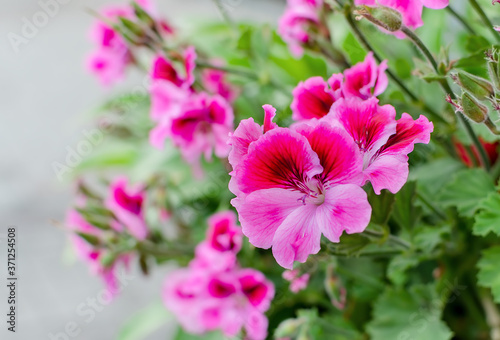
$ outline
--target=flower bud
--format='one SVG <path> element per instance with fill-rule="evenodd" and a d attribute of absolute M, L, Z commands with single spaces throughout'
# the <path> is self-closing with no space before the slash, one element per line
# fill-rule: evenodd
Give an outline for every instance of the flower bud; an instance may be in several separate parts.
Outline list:
<path fill-rule="evenodd" d="M 500 64 L 497 57 L 497 52 L 493 51 L 487 56 L 489 56 L 487 64 L 488 69 L 489 77 L 492 80 L 495 87 L 497 91 L 500 91 Z"/>
<path fill-rule="evenodd" d="M 481 100 L 491 97 L 494 97 L 495 93 L 492 85 L 489 81 L 485 79 L 463 71 L 459 71 L 457 75 L 454 78 L 457 84 L 464 90 L 468 92 L 478 99 Z"/>
<path fill-rule="evenodd" d="M 297 334 L 300 328 L 304 323 L 304 320 L 300 318 L 296 319 L 287 319 L 280 323 L 275 332 L 275 337 L 280 338 L 295 337 Z"/>
<path fill-rule="evenodd" d="M 473 121 L 477 123 L 482 123 L 486 121 L 488 117 L 488 108 L 467 92 L 463 92 L 461 99 L 462 113 L 467 117 Z"/>
<path fill-rule="evenodd" d="M 96 246 L 100 244 L 100 242 L 99 238 L 94 235 L 89 234 L 81 232 L 76 232 L 76 234 L 82 238 L 88 243 L 93 246 Z"/>
<path fill-rule="evenodd" d="M 378 6 L 373 8 L 365 6 L 361 6 L 356 8 L 353 14 L 361 16 L 365 18 L 376 25 L 381 27 L 390 32 L 394 32 L 400 30 L 402 26 L 402 17 L 401 13 L 391 8 L 383 6 Z"/>

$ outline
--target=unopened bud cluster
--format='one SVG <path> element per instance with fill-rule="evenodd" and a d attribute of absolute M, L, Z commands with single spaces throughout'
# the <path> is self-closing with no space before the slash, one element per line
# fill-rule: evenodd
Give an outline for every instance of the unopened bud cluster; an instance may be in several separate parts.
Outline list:
<path fill-rule="evenodd" d="M 494 110 L 500 111 L 500 77 L 499 56 L 498 52 L 494 50 L 486 51 L 486 56 L 488 67 L 489 79 L 477 76 L 464 71 L 460 71 L 455 74 L 450 75 L 454 81 L 462 90 L 462 94 L 459 100 L 455 101 L 448 100 L 458 111 L 462 112 L 464 116 L 477 123 L 483 123 L 495 134 L 500 134 L 494 123 L 491 120 L 489 114 L 490 110 L 486 103 L 490 103 Z"/>

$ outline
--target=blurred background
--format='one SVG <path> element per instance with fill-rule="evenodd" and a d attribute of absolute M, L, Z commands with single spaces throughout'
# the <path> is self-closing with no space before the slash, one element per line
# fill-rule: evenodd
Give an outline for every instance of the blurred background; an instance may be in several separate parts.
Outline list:
<path fill-rule="evenodd" d="M 99 304 L 99 296 L 103 288 L 100 279 L 89 275 L 86 264 L 73 260 L 65 232 L 57 226 L 57 221 L 61 222 L 72 200 L 72 187 L 69 176 L 60 182 L 53 168 L 53 162 L 64 163 L 69 149 L 74 148 L 83 139 L 89 112 L 98 107 L 111 92 L 123 92 L 141 83 L 141 75 L 130 75 L 126 83 L 108 90 L 102 88 L 94 77 L 86 73 L 83 63 L 91 48 L 87 35 L 92 18 L 87 9 L 99 9 L 102 5 L 127 1 L 79 0 L 22 0 L 10 1 L 2 0 L 0 16 L 0 160 L 0 316 L 0 339 L 40 340 L 45 339 L 116 339 L 123 325 L 138 312 L 160 300 L 161 286 L 168 271 L 168 266 L 154 272 L 149 278 L 140 277 L 135 270 L 126 280 L 127 284 L 118 298 L 110 304 Z M 160 11 L 176 26 L 182 28 L 202 21 L 223 20 L 213 0 L 162 0 L 155 2 Z M 18 276 L 17 327 L 15 335 L 8 331 L 6 323 L 7 301 L 6 235 L 8 226 L 16 226 L 18 231 L 18 249 L 17 268 Z M 275 24 L 285 5 L 285 0 L 222 0 L 233 18 Z M 166 324 L 146 339 L 172 339 L 173 324 Z M 50 3 L 57 3 L 56 7 L 45 7 Z M 16 36 L 22 39 L 14 43 Z"/>

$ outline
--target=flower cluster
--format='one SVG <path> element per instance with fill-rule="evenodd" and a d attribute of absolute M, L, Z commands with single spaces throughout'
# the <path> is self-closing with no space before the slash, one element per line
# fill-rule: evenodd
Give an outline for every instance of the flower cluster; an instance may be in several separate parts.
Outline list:
<path fill-rule="evenodd" d="M 344 230 L 347 234 L 363 232 L 370 220 L 371 211 L 366 192 L 360 187 L 369 181 L 378 195 L 383 188 L 395 193 L 401 189 L 408 177 L 408 155 L 413 149 L 415 143 L 428 143 L 433 126 L 423 115 L 416 120 L 406 113 L 397 121 L 395 108 L 390 105 L 380 106 L 375 95 L 381 93 L 387 84 L 383 70 L 386 65 L 378 66 L 369 57 L 365 61 L 348 70 L 342 75 L 334 75 L 327 84 L 322 79 L 313 78 L 299 85 L 294 92 L 295 99 L 292 108 L 295 118 L 301 120 L 288 128 L 282 128 L 271 122 L 276 111 L 270 106 L 264 106 L 265 114 L 264 126 L 260 126 L 251 119 L 243 120 L 230 138 L 231 150 L 229 160 L 233 168 L 230 189 L 237 197 L 231 201 L 238 212 L 243 232 L 254 246 L 266 249 L 272 247 L 273 255 L 281 266 L 292 270 L 294 261 L 305 262 L 309 255 L 319 252 L 321 234 L 333 242 L 338 242 Z"/>
<path fill-rule="evenodd" d="M 434 9 L 443 9 L 449 5 L 449 0 L 354 0 L 355 5 L 365 5 L 370 7 L 385 6 L 393 9 L 401 13 L 402 17 L 402 24 L 413 29 L 423 26 L 422 15 L 423 7 Z M 399 38 L 404 38 L 404 34 L 398 31 L 393 33 Z"/>
<path fill-rule="evenodd" d="M 132 257 L 132 253 L 124 253 L 114 254 L 105 247 L 114 234 L 127 233 L 139 240 L 144 240 L 148 234 L 148 229 L 144 219 L 144 208 L 145 194 L 140 186 L 129 188 L 125 178 L 119 176 L 110 186 L 108 195 L 104 203 L 104 210 L 98 206 L 93 209 L 98 211 L 107 218 L 98 218 L 87 214 L 87 199 L 83 197 L 77 201 L 76 208 L 68 211 L 65 224 L 72 233 L 71 240 L 78 257 L 89 265 L 91 273 L 102 277 L 108 290 L 113 295 L 117 295 L 119 286 L 115 273 L 118 267 L 123 266 L 128 270 Z"/>
<path fill-rule="evenodd" d="M 287 44 L 291 52 L 294 56 L 299 57 L 303 54 L 303 46 L 311 42 L 311 29 L 320 23 L 320 11 L 323 6 L 323 0 L 287 0 L 288 4 L 284 13 L 280 19 L 278 29 L 278 33 Z"/>
<path fill-rule="evenodd" d="M 179 147 L 185 159 L 190 163 L 196 163 L 203 154 L 208 161 L 213 151 L 218 158 L 226 157 L 229 151 L 227 140 L 229 134 L 233 129 L 234 114 L 230 102 L 235 96 L 234 92 L 226 82 L 222 71 L 209 69 L 204 72 L 202 78 L 204 86 L 212 92 L 197 92 L 193 86 L 195 79 L 194 73 L 196 56 L 194 47 L 187 47 L 182 56 L 182 67 L 184 71 L 184 75 L 177 71 L 173 62 L 162 55 L 158 55 L 154 60 L 151 73 L 152 83 L 150 88 L 151 98 L 151 117 L 156 123 L 156 127 L 150 132 L 150 143 L 157 148 L 162 148 L 167 137 L 171 138 L 174 144 Z"/>
<path fill-rule="evenodd" d="M 274 294 L 274 287 L 261 272 L 253 269 L 245 269 L 238 266 L 236 255 L 241 248 L 242 236 L 240 228 L 236 224 L 236 217 L 233 212 L 227 211 L 212 216 L 208 221 L 209 226 L 206 239 L 196 247 L 196 256 L 191 262 L 189 267 L 176 270 L 168 275 L 163 288 L 163 299 L 167 308 L 173 312 L 185 330 L 195 334 L 199 334 L 215 330 L 220 330 L 227 336 L 236 336 L 244 327 L 248 339 L 257 340 L 266 338 L 268 321 L 264 314 L 269 307 Z"/>

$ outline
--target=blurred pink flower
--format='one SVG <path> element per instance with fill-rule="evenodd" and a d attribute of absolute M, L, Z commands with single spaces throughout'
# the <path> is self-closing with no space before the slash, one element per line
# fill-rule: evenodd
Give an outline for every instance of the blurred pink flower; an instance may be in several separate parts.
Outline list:
<path fill-rule="evenodd" d="M 342 91 L 345 97 L 358 97 L 364 99 L 377 96 L 384 92 L 388 85 L 388 79 L 385 73 L 388 67 L 387 64 L 387 60 L 382 61 L 381 65 L 377 65 L 372 52 L 369 52 L 364 61 L 359 63 L 344 71 L 344 81 L 342 87 Z"/>
<path fill-rule="evenodd" d="M 99 238 L 103 237 L 103 230 L 93 226 L 84 219 L 78 211 L 72 209 L 68 211 L 66 218 L 65 224 L 73 233 L 70 238 L 76 253 L 78 257 L 88 265 L 91 273 L 102 278 L 111 297 L 116 296 L 119 292 L 119 283 L 115 273 L 118 267 L 123 266 L 125 270 L 129 270 L 131 258 L 132 254 L 121 254 L 109 266 L 104 266 L 102 262 L 106 254 L 106 250 L 102 248 L 96 248 L 76 233 L 80 232 L 89 235 Z M 111 228 L 117 228 L 117 225 L 112 225 Z M 121 231 L 119 228 L 115 231 Z"/>
<path fill-rule="evenodd" d="M 422 15 L 423 7 L 434 9 L 443 9 L 449 5 L 449 0 L 355 0 L 355 5 L 364 5 L 374 7 L 380 5 L 392 8 L 400 12 L 403 20 L 403 25 L 407 26 L 413 29 L 423 26 Z M 404 34 L 398 31 L 394 33 L 398 38 L 405 38 Z"/>
<path fill-rule="evenodd" d="M 213 94 L 217 94 L 221 96 L 231 103 L 236 99 L 237 95 L 236 89 L 231 86 L 231 84 L 226 81 L 226 73 L 223 71 L 215 69 L 205 69 L 202 73 L 202 82 L 205 88 L 209 93 Z"/>
<path fill-rule="evenodd" d="M 323 4 L 323 0 L 287 0 L 287 6 L 284 13 L 279 20 L 278 33 L 287 44 L 292 54 L 297 57 L 303 56 L 303 46 L 310 41 L 310 29 L 319 23 L 319 11 Z"/>
<path fill-rule="evenodd" d="M 297 293 L 302 290 L 306 288 L 308 284 L 310 278 L 310 274 L 306 273 L 300 276 L 298 276 L 298 270 L 287 270 L 283 272 L 282 277 L 286 280 L 290 282 L 290 289 L 293 293 Z"/>
<path fill-rule="evenodd" d="M 379 106 L 377 98 L 371 98 L 363 101 L 358 98 L 349 98 L 340 100 L 334 104 L 330 113 L 327 117 L 332 124 L 342 126 L 349 134 L 359 148 L 363 159 L 363 182 L 370 181 L 376 194 L 380 194 L 381 189 L 387 189 L 393 193 L 398 192 L 407 180 L 408 174 L 408 155 L 413 149 L 415 143 L 428 143 L 430 139 L 430 134 L 433 130 L 433 125 L 424 115 L 415 120 L 409 115 L 404 112 L 400 120 L 395 121 L 396 111 L 391 105 Z"/>
<path fill-rule="evenodd" d="M 316 254 L 320 249 L 320 239 L 322 234 L 333 242 L 338 242 L 343 231 L 350 233 L 362 232 L 370 221 L 371 210 L 366 194 L 360 186 L 362 162 L 357 146 L 341 128 L 332 126 L 326 121 L 311 120 L 306 123 L 298 123 L 291 129 L 275 127 L 256 140 L 249 143 L 247 153 L 242 156 L 231 174 L 234 180 L 229 187 L 237 197 L 231 201 L 238 211 L 243 232 L 254 246 L 266 249 L 272 247 L 273 254 L 279 264 L 285 268 L 292 269 L 294 261 L 305 262 L 309 254 Z M 242 148 L 233 142 L 233 148 Z"/>
<path fill-rule="evenodd" d="M 144 207 L 145 193 L 139 185 L 132 188 L 128 188 L 126 177 L 119 177 L 110 184 L 108 197 L 105 202 L 105 206 L 111 211 L 112 211 L 120 223 L 123 224 L 127 231 L 133 236 L 139 240 L 142 240 L 146 238 L 149 232 L 144 217 L 145 216 Z"/>
<path fill-rule="evenodd" d="M 229 269 L 235 266 L 237 262 L 236 255 L 241 248 L 242 240 L 242 235 L 241 228 L 236 225 L 236 216 L 234 212 L 230 211 L 226 211 L 215 214 L 208 219 L 208 227 L 206 240 L 200 243 L 196 248 L 196 257 L 190 264 L 202 267 L 210 267 L 216 270 L 224 270 Z"/>

